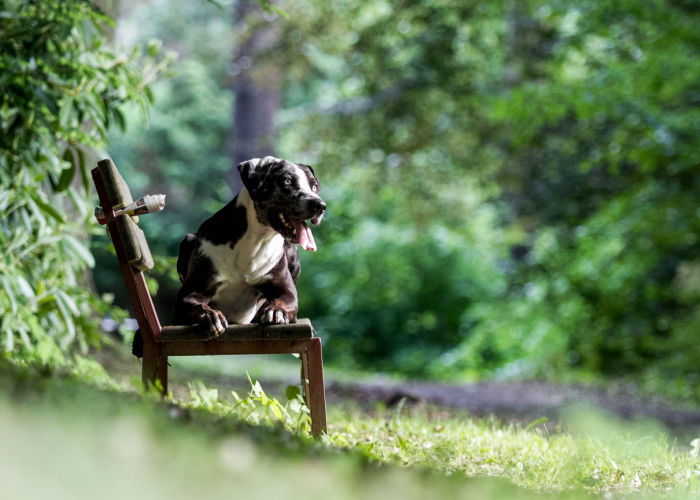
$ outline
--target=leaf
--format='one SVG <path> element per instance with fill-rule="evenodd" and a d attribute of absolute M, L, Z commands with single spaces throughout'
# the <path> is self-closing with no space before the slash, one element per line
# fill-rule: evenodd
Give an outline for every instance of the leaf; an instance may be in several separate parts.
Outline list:
<path fill-rule="evenodd" d="M 59 331 L 63 330 L 63 325 L 67 331 L 66 335 L 61 339 L 60 344 L 63 349 L 66 349 L 68 345 L 72 342 L 75 337 L 76 333 L 74 321 L 69 310 L 71 306 L 64 301 L 67 297 L 65 293 L 57 289 L 54 293 L 56 301 L 55 302 L 61 315 L 63 318 L 63 324 L 57 320 L 55 326 L 58 332 Z"/>
<path fill-rule="evenodd" d="M 24 328 L 19 328 L 16 330 L 19 335 L 22 342 L 27 350 L 31 350 L 32 346 L 30 338 L 26 329 Z"/>
<path fill-rule="evenodd" d="M 71 200 L 76 210 L 80 214 L 86 214 L 88 211 L 88 207 L 89 199 L 77 193 L 72 185 L 67 191 L 68 196 Z"/>
<path fill-rule="evenodd" d="M 61 301 L 70 312 L 75 316 L 79 316 L 79 310 L 76 303 L 74 299 L 62 290 L 58 289 L 55 292 L 56 299 Z"/>
<path fill-rule="evenodd" d="M 530 430 L 536 426 L 541 423 L 544 423 L 548 421 L 548 417 L 541 417 L 529 423 L 524 429 L 526 431 Z"/>
<path fill-rule="evenodd" d="M 86 194 L 89 193 L 90 188 L 91 184 L 91 176 L 85 159 L 85 155 L 82 149 L 77 148 L 78 161 L 79 169 L 81 176 L 84 189 Z"/>
<path fill-rule="evenodd" d="M 11 286 L 8 276 L 3 276 L 1 280 L 10 304 L 11 309 L 12 313 L 17 313 L 17 305 L 14 293 Z"/>
<path fill-rule="evenodd" d="M 15 278 L 19 291 L 27 298 L 31 300 L 35 298 L 35 294 L 33 289 L 27 281 L 22 275 L 18 274 Z"/>
<path fill-rule="evenodd" d="M 37 97 L 46 105 L 52 114 L 57 115 L 59 108 L 54 99 L 50 96 L 43 90 L 41 88 L 37 88 L 34 92 Z"/>
<path fill-rule="evenodd" d="M 285 394 L 288 401 L 294 401 L 301 393 L 299 386 L 295 385 L 290 385 L 286 387 Z"/>
<path fill-rule="evenodd" d="M 39 340 L 36 349 L 36 355 L 43 364 L 47 364 L 62 359 L 62 353 L 51 337 L 44 337 Z"/>
<path fill-rule="evenodd" d="M 63 238 L 63 242 L 71 253 L 81 262 L 90 268 L 94 267 L 95 263 L 94 257 L 87 247 L 87 246 L 82 243 L 70 235 L 66 234 Z"/>
<path fill-rule="evenodd" d="M 62 171 L 58 182 L 55 188 L 55 192 L 59 192 L 63 191 L 69 187 L 74 177 L 76 168 L 73 153 L 71 148 L 66 148 L 63 156 L 63 160 L 69 163 L 69 166 Z"/>
<path fill-rule="evenodd" d="M 30 194 L 31 199 L 46 213 L 52 217 L 60 223 L 64 223 L 65 220 L 59 211 L 52 206 L 41 200 L 40 196 L 36 192 Z"/>
<path fill-rule="evenodd" d="M 4 324 L 4 320 L 3 322 L 3 326 L 2 331 L 6 331 L 5 346 L 5 352 L 12 352 L 14 349 L 14 333 L 11 331 L 5 328 Z"/>
<path fill-rule="evenodd" d="M 29 218 L 28 231 L 32 235 L 34 232 L 35 226 L 38 225 L 39 227 L 39 232 L 42 232 L 46 225 L 46 218 L 43 212 L 33 199 L 32 197 L 26 199 L 26 205 L 25 203 L 26 210 L 24 210 L 20 213 L 27 214 L 29 211 L 31 214 L 31 218 Z"/>
<path fill-rule="evenodd" d="M 126 129 L 126 123 L 125 118 L 122 112 L 119 108 L 113 108 L 112 111 L 113 116 L 116 121 L 119 128 L 123 133 Z"/>
<path fill-rule="evenodd" d="M 60 126 L 64 129 L 69 128 L 74 109 L 73 104 L 73 100 L 69 93 L 64 95 L 60 102 L 59 118 L 59 122 Z"/>
<path fill-rule="evenodd" d="M 297 399 L 292 399 L 294 400 L 289 401 L 289 408 L 292 412 L 297 413 L 301 412 L 302 410 L 302 406 L 301 402 Z"/>
<path fill-rule="evenodd" d="M 148 102 L 153 103 L 154 101 L 154 97 L 153 92 L 149 86 L 145 86 L 143 89 L 143 93 L 144 93 L 148 101 Z"/>
<path fill-rule="evenodd" d="M 5 210 L 8 206 L 12 198 L 12 194 L 13 194 L 11 190 L 3 190 L 5 191 L 0 191 L 0 212 L 4 212 Z"/>
<path fill-rule="evenodd" d="M 62 171 L 55 189 L 56 192 L 60 192 L 63 191 L 70 185 L 75 173 L 75 165 L 71 162 L 70 166 Z"/>
<path fill-rule="evenodd" d="M 268 0 L 258 0 L 259 5 L 268 13 L 275 13 L 287 20 L 289 19 L 289 14 L 285 11 L 279 7 L 273 4 Z"/>
<path fill-rule="evenodd" d="M 270 406 L 275 416 L 278 420 L 283 420 L 283 416 L 278 406 L 278 404 L 273 404 L 277 402 L 275 400 Z"/>

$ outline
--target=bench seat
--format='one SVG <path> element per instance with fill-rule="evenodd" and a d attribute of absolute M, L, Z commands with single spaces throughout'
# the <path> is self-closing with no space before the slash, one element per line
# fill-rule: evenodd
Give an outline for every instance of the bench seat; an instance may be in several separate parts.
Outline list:
<path fill-rule="evenodd" d="M 309 319 L 299 319 L 296 323 L 280 325 L 263 325 L 259 324 L 231 325 L 221 335 L 214 337 L 203 333 L 201 327 L 197 325 L 187 326 L 167 326 L 163 327 L 157 341 L 165 343 L 170 342 L 203 340 L 217 342 L 252 340 L 287 339 L 308 339 L 314 337 L 314 330 Z"/>

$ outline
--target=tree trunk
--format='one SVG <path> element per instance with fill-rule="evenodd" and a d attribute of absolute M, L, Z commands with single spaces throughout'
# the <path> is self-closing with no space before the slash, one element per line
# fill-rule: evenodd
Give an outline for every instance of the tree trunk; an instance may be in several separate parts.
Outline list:
<path fill-rule="evenodd" d="M 241 162 L 251 158 L 274 154 L 274 145 L 277 138 L 275 127 L 275 118 L 280 106 L 281 72 L 277 61 L 268 55 L 279 40 L 280 32 L 279 24 L 268 16 L 262 16 L 260 7 L 256 3 L 240 0 L 236 8 L 234 28 L 244 33 L 236 51 L 229 71 L 233 77 L 231 87 L 234 94 L 233 126 L 230 137 L 230 153 L 232 164 L 228 179 L 232 192 L 237 193 L 243 185 L 236 166 Z"/>

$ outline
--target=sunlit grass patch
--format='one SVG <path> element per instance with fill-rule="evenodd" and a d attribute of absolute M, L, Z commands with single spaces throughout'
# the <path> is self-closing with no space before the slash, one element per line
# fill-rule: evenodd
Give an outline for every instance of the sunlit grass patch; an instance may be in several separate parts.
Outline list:
<path fill-rule="evenodd" d="M 442 419 L 439 413 L 412 412 L 399 416 L 398 412 L 374 417 L 363 415 L 333 414 L 333 424 L 327 440 L 334 445 L 360 449 L 377 461 L 438 470 L 450 475 L 473 477 L 489 476 L 505 478 L 517 485 L 540 491 L 586 490 L 590 492 L 641 493 L 673 491 L 680 494 L 698 494 L 700 490 L 700 462 L 697 457 L 697 441 L 695 447 L 673 445 L 657 426 L 652 424 L 631 425 L 592 409 L 578 408 L 560 424 L 559 431 L 551 435 L 540 425 L 529 427 L 513 424 L 504 424 L 494 420 L 450 416 Z"/>
<path fill-rule="evenodd" d="M 630 423 L 588 407 L 571 407 L 557 427 L 557 431 L 550 435 L 542 419 L 525 426 L 500 422 L 494 419 L 474 419 L 465 414 L 447 413 L 428 408 L 406 409 L 400 403 L 396 409 L 379 411 L 374 414 L 330 408 L 329 431 L 322 440 L 330 449 L 351 450 L 376 463 L 437 472 L 454 477 L 495 477 L 507 480 L 518 486 L 541 492 L 584 491 L 592 493 L 619 493 L 624 494 L 673 492 L 680 495 L 700 494 L 700 461 L 698 457 L 699 440 L 693 445 L 672 443 L 659 425 L 652 421 Z M 267 396 L 258 383 L 251 381 L 251 392 L 243 399 L 235 395 L 235 402 L 216 401 L 217 413 L 230 415 L 258 425 L 281 425 L 298 435 L 309 437 L 308 415 L 297 392 L 285 404 Z M 212 403 L 196 403 L 205 387 L 200 385 L 200 393 L 193 392 L 194 400 L 187 405 L 212 408 Z"/>

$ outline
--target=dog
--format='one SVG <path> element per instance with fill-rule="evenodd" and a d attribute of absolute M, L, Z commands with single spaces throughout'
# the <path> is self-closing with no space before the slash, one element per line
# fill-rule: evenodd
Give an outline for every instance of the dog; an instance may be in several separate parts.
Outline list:
<path fill-rule="evenodd" d="M 315 226 L 321 222 L 327 207 L 320 195 L 320 184 L 311 166 L 298 164 L 270 156 L 243 161 L 238 167 L 244 187 L 229 203 L 201 224 L 196 234 L 188 234 L 180 244 L 177 269 L 182 284 L 175 305 L 174 324 L 198 324 L 214 336 L 220 335 L 231 324 L 261 323 L 266 324 L 284 324 L 296 322 L 298 307 L 296 284 L 300 271 L 300 265 L 297 244 L 305 250 L 316 250 L 316 244 L 307 220 Z"/>

